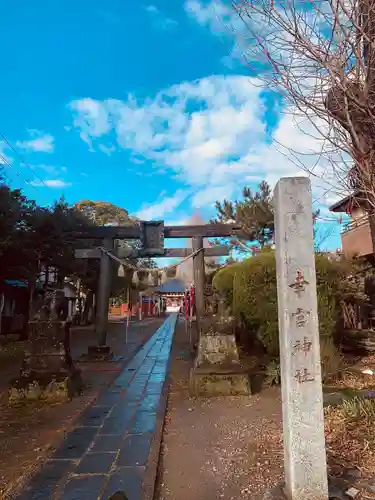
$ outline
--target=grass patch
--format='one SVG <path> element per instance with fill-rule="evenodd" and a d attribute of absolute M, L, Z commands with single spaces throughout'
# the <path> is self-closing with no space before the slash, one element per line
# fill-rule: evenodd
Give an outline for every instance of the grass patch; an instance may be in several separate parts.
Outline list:
<path fill-rule="evenodd" d="M 325 409 L 325 429 L 327 452 L 345 467 L 359 467 L 364 473 L 373 474 L 375 467 L 375 435 L 373 431 L 373 424 L 375 417 L 375 401 L 366 399 L 357 396 L 343 401 L 342 405 L 334 407 L 329 407 Z"/>

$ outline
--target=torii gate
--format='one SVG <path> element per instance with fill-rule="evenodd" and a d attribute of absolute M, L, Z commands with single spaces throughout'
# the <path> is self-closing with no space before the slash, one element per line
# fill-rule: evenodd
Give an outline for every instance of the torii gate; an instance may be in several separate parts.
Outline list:
<path fill-rule="evenodd" d="M 164 226 L 164 221 L 143 221 L 137 226 L 98 226 L 88 228 L 77 233 L 77 239 L 103 239 L 103 246 L 90 249 L 78 249 L 75 253 L 75 258 L 100 258 L 100 271 L 96 323 L 96 332 L 98 336 L 98 346 L 89 347 L 89 354 L 96 356 L 110 355 L 110 349 L 107 345 L 107 334 L 110 290 L 110 278 L 111 258 L 107 252 L 111 252 L 119 258 L 155 257 L 180 258 L 193 254 L 193 270 L 196 292 L 195 301 L 197 314 L 198 328 L 199 332 L 199 319 L 204 315 L 205 303 L 204 295 L 205 275 L 205 267 L 204 258 L 224 256 L 229 254 L 227 246 L 217 246 L 205 249 L 203 243 L 204 238 L 232 237 L 240 228 L 237 224 L 218 224 L 179 226 Z M 165 238 L 175 238 L 192 239 L 192 248 L 164 248 L 164 242 Z M 143 247 L 139 250 L 114 248 L 114 240 L 133 240 L 140 239 Z"/>

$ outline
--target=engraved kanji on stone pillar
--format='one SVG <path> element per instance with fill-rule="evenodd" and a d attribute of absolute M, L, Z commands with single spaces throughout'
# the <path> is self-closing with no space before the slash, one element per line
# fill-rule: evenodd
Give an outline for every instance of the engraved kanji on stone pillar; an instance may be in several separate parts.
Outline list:
<path fill-rule="evenodd" d="M 285 482 L 287 497 L 291 500 L 328 500 L 327 474 L 324 426 L 317 305 L 311 188 L 309 179 L 303 177 L 280 179 L 275 189 L 275 232 L 278 302 L 283 421 Z"/>

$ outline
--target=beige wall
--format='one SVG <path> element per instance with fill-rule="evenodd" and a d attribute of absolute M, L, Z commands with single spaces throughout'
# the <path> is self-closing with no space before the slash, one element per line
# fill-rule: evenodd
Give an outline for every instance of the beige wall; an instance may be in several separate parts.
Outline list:
<path fill-rule="evenodd" d="M 366 212 L 364 208 L 360 207 L 354 207 L 351 214 L 351 219 L 354 220 L 355 220 L 366 215 Z"/>
<path fill-rule="evenodd" d="M 351 229 L 341 234 L 342 244 L 342 249 L 344 254 L 349 257 L 355 254 L 359 256 L 363 256 L 368 255 L 373 253 L 373 250 L 369 222 L 367 222 Z"/>

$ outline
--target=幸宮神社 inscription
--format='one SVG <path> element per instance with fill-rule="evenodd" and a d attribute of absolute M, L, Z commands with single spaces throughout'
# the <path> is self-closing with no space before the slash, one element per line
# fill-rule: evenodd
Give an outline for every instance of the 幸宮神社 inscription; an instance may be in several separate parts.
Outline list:
<path fill-rule="evenodd" d="M 301 307 L 297 308 L 296 312 L 292 313 L 292 315 L 295 319 L 297 327 L 301 328 L 302 327 L 307 323 L 309 315 L 310 315 L 310 311 L 299 308 Z"/>
<path fill-rule="evenodd" d="M 311 187 L 308 177 L 282 178 L 278 183 L 274 191 L 275 214 L 275 237 L 279 326 L 280 364 L 282 399 L 284 454 L 284 462 L 286 497 L 290 500 L 328 500 L 327 474 L 324 426 L 317 302 Z"/>
<path fill-rule="evenodd" d="M 295 374 L 294 377 L 298 382 L 299 383 L 311 382 L 315 380 L 314 376 L 309 372 L 307 368 L 302 368 L 304 369 L 297 369 Z"/>
<path fill-rule="evenodd" d="M 295 281 L 291 284 L 288 286 L 292 289 L 293 289 L 297 296 L 300 297 L 305 290 L 307 285 L 310 284 L 305 279 L 303 274 L 301 270 L 298 270 L 296 276 Z"/>
<path fill-rule="evenodd" d="M 306 336 L 302 341 L 297 339 L 293 346 L 293 353 L 294 355 L 299 352 L 303 352 L 306 356 L 309 351 L 310 351 L 312 347 L 312 343 Z"/>

